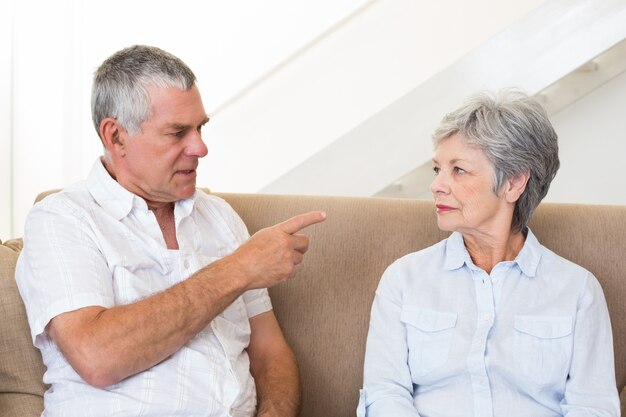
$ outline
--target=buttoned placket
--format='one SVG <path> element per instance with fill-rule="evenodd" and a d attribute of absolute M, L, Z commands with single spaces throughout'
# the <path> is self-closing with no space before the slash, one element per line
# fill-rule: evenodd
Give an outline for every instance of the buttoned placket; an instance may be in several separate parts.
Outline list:
<path fill-rule="evenodd" d="M 225 344 L 220 336 L 220 332 L 218 323 L 216 318 L 210 324 L 211 328 L 223 351 L 228 362 L 228 368 L 230 375 L 232 381 L 236 387 L 236 390 L 233 390 L 229 398 L 224 398 L 224 404 L 228 409 L 228 413 L 229 417 L 233 417 L 233 410 L 232 405 L 235 401 L 235 400 L 239 395 L 241 388 L 237 379 L 235 373 L 230 353 Z"/>
<path fill-rule="evenodd" d="M 487 341 L 490 331 L 493 326 L 495 311 L 492 280 L 484 270 L 471 268 L 471 271 L 476 293 L 477 316 L 476 317 L 476 330 L 470 348 L 467 360 L 467 364 L 474 395 L 474 416 L 481 417 L 493 416 L 492 399 L 492 394 L 489 380 L 487 372 L 486 355 Z"/>
<path fill-rule="evenodd" d="M 217 340 L 221 348 L 228 363 L 228 370 L 230 375 L 231 381 L 236 389 L 229 391 L 223 400 L 223 404 L 229 416 L 233 416 L 234 409 L 231 407 L 240 393 L 241 388 L 237 378 L 233 362 L 235 360 L 226 343 L 219 325 L 218 315 L 209 324 L 211 331 Z M 201 262 L 195 254 L 194 242 L 192 237 L 192 241 L 179 239 L 178 261 L 181 281 L 198 271 L 202 267 Z M 188 230 L 191 225 L 189 217 L 185 215 L 182 207 L 177 206 L 175 212 L 176 229 L 178 236 L 196 236 Z M 183 228 L 187 228 L 188 233 L 181 233 Z"/>
<path fill-rule="evenodd" d="M 490 332 L 494 326 L 500 298 L 502 293 L 502 285 L 513 266 L 513 262 L 501 262 L 495 266 L 489 274 L 473 265 L 470 268 L 472 275 L 476 293 L 477 317 L 476 329 L 468 357 L 468 368 L 470 373 L 475 400 L 474 405 L 474 415 L 481 417 L 493 417 L 492 395 L 489 378 L 487 372 L 487 345 Z"/>

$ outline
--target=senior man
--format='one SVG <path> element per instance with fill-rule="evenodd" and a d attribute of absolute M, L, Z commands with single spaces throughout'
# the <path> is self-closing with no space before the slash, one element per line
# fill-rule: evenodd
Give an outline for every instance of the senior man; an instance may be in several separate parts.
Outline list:
<path fill-rule="evenodd" d="M 24 244 L 15 275 L 25 303 L 34 344 L 40 349 L 47 369 L 43 379 L 51 388 L 46 392 L 44 416 L 296 416 L 300 399 L 297 363 L 279 327 L 266 289 L 293 276 L 308 247 L 308 237 L 296 234 L 300 229 L 326 219 L 322 211 L 303 214 L 249 236 L 243 221 L 225 201 L 195 189 L 197 161 L 208 153 L 200 132 L 208 120 L 192 71 L 178 58 L 156 47 L 135 46 L 121 50 L 105 60 L 95 73 L 92 94 L 92 117 L 104 148 L 104 155 L 95 162 L 87 179 L 41 201 L 30 212 L 25 226 Z"/>

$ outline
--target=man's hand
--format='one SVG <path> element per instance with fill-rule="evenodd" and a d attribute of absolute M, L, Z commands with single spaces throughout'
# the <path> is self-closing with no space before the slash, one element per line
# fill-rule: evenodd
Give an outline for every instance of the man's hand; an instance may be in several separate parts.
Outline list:
<path fill-rule="evenodd" d="M 309 246 L 309 240 L 307 236 L 296 234 L 303 228 L 323 221 L 327 218 L 324 212 L 315 211 L 295 216 L 274 226 L 263 229 L 254 234 L 246 243 L 240 246 L 231 256 L 221 259 L 230 265 L 244 281 L 245 289 L 267 288 L 284 281 L 294 276 L 296 265 L 302 262 L 303 256 Z"/>

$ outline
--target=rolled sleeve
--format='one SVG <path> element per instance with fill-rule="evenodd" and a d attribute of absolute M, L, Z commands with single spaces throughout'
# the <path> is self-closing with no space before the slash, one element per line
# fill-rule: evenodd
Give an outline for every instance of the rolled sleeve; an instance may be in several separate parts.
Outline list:
<path fill-rule="evenodd" d="M 620 407 L 614 374 L 614 356 L 611 327 L 608 310 L 602 289 L 594 275 L 588 274 L 585 287 L 582 291 L 576 318 L 572 359 L 563 401 L 561 405 L 564 415 L 569 417 L 580 416 L 620 416 Z"/>
<path fill-rule="evenodd" d="M 368 405 L 366 412 L 366 417 L 381 416 L 408 417 L 419 417 L 419 415 L 412 403 L 407 403 L 403 397 L 384 397 L 386 398 L 381 398 Z M 367 396 L 366 398 L 366 404 L 367 402 Z"/>

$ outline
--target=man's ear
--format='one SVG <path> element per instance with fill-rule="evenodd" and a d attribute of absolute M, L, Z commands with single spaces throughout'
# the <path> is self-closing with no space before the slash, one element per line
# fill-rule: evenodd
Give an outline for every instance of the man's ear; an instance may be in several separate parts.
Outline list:
<path fill-rule="evenodd" d="M 506 182 L 506 187 L 504 195 L 507 202 L 511 203 L 515 203 L 520 197 L 523 193 L 529 180 L 530 174 L 529 170 L 515 175 Z"/>
<path fill-rule="evenodd" d="M 99 131 L 101 139 L 105 148 L 111 156 L 125 156 L 126 151 L 125 148 L 125 129 L 120 125 L 116 119 L 112 118 L 106 118 L 101 121 Z"/>

